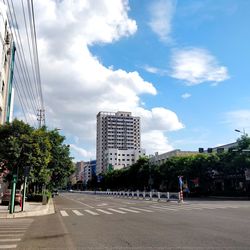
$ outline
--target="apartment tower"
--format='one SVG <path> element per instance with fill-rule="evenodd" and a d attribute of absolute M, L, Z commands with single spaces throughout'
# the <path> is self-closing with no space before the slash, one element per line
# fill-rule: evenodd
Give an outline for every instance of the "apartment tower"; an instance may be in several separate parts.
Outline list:
<path fill-rule="evenodd" d="M 97 127 L 96 150 L 96 170 L 97 174 L 105 172 L 111 167 L 114 169 L 129 166 L 138 159 L 140 154 L 145 154 L 144 150 L 140 149 L 141 145 L 140 130 L 140 117 L 136 117 L 132 116 L 131 112 L 120 112 L 99 112 L 97 115 Z"/>

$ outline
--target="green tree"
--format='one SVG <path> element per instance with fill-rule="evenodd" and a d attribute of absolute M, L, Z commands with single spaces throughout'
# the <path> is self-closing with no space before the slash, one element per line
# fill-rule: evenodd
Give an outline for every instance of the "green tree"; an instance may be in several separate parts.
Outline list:
<path fill-rule="evenodd" d="M 48 164 L 48 168 L 51 172 L 51 177 L 49 185 L 50 189 L 57 188 L 63 186 L 65 183 L 65 179 L 73 173 L 75 169 L 75 167 L 72 161 L 73 157 L 70 157 L 70 146 L 65 144 L 63 144 L 65 139 L 65 137 L 60 135 L 57 130 L 52 130 L 47 133 L 48 135 L 51 146 L 51 150 L 50 151 L 51 155 L 51 159 L 49 163 Z"/>

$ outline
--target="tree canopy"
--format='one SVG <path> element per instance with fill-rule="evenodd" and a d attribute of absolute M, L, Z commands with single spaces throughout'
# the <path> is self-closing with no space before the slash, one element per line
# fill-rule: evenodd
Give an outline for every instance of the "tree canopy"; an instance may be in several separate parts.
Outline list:
<path fill-rule="evenodd" d="M 51 189 L 61 185 L 68 176 L 74 171 L 74 167 L 70 153 L 69 146 L 64 144 L 65 137 L 60 135 L 57 130 L 53 130 L 49 131 L 46 127 L 36 129 L 27 124 L 26 125 L 23 121 L 15 120 L 13 122 L 0 126 L 0 160 L 2 167 L 1 169 L 7 169 L 7 173 L 5 177 L 6 181 L 10 181 L 13 174 L 18 174 L 18 182 L 21 183 L 23 179 L 25 168 L 29 166 L 30 172 L 30 186 L 35 185 L 39 187 L 45 184 Z"/>
<path fill-rule="evenodd" d="M 249 181 L 246 180 L 245 171 L 250 169 L 250 138 L 246 135 L 243 136 L 237 140 L 237 146 L 231 149 L 216 153 L 199 153 L 190 155 L 169 157 L 165 162 L 160 165 L 153 165 L 149 158 L 142 158 L 133 165 L 128 168 L 117 170 L 104 174 L 102 180 L 100 187 L 103 189 L 120 190 L 148 190 L 153 189 L 161 191 L 178 191 L 179 189 L 178 176 L 182 176 L 186 187 L 188 186 L 193 193 L 205 194 L 218 193 L 224 193 L 228 192 L 233 193 L 250 193 L 250 188 Z"/>

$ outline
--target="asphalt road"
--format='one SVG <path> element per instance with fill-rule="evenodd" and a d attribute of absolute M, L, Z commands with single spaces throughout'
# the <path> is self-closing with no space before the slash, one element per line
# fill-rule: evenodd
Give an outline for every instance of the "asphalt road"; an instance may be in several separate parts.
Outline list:
<path fill-rule="evenodd" d="M 250 201 L 196 201 L 180 204 L 173 202 L 160 202 L 126 199 L 69 193 L 64 193 L 55 198 L 56 214 L 35 218 L 27 219 L 25 228 L 22 236 L 17 244 L 17 249 L 129 249 L 139 249 L 143 250 L 152 249 L 200 249 L 250 249 Z M 2 244 L 6 244 L 0 241 L 0 249 Z M 14 222 L 19 220 L 11 220 Z"/>

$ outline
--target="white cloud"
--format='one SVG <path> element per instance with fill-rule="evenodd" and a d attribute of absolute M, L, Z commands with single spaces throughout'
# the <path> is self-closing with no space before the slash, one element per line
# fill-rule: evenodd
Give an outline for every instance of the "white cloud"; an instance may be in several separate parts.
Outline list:
<path fill-rule="evenodd" d="M 243 110 L 236 110 L 228 112 L 225 115 L 225 120 L 224 122 L 230 125 L 232 129 L 237 129 L 243 132 L 245 128 L 245 130 L 250 130 L 250 110 L 246 109 L 241 109 Z"/>
<path fill-rule="evenodd" d="M 80 156 L 86 159 L 89 159 L 94 157 L 95 159 L 95 154 L 94 156 L 93 152 L 90 152 L 82 148 L 77 146 L 74 144 L 70 144 L 70 149 L 77 153 Z M 81 159 L 76 159 L 79 160 Z"/>
<path fill-rule="evenodd" d="M 130 111 L 134 114 L 142 114 L 143 133 L 150 134 L 150 129 L 154 129 L 158 139 L 154 143 L 156 148 L 167 147 L 168 142 L 163 132 L 179 129 L 183 126 L 174 112 L 161 107 L 148 110 L 141 105 L 140 95 L 145 94 L 156 95 L 157 91 L 153 84 L 143 79 L 138 72 L 128 72 L 122 69 L 115 70 L 111 67 L 106 67 L 89 51 L 89 46 L 98 43 L 112 43 L 124 37 L 133 35 L 137 29 L 136 22 L 128 17 L 129 6 L 127 0 L 77 0 L 73 1 L 67 0 L 56 1 L 52 0 L 43 0 L 35 3 L 39 55 L 45 103 L 47 125 L 52 128 L 59 127 L 74 143 L 70 145 L 73 152 L 87 159 L 95 153 L 96 127 L 96 114 L 100 111 L 116 111 L 121 110 Z M 142 145 L 147 149 L 152 143 Z"/>
<path fill-rule="evenodd" d="M 145 68 L 143 69 L 150 73 L 156 74 L 159 73 L 159 69 L 158 68 L 146 65 L 142 68 Z"/>
<path fill-rule="evenodd" d="M 143 145 L 147 145 L 147 154 L 154 154 L 155 152 L 162 153 L 164 153 L 173 150 L 173 148 L 169 143 L 166 137 L 161 131 L 153 130 L 150 131 L 142 133 L 142 143 Z"/>
<path fill-rule="evenodd" d="M 158 35 L 161 40 L 165 42 L 170 42 L 171 40 L 170 34 L 171 32 L 171 24 L 173 16 L 175 11 L 176 5 L 176 0 L 160 0 L 156 1 L 152 1 L 154 2 L 150 5 L 150 16 L 151 16 L 150 20 L 149 25 L 153 31 L 154 32 Z"/>
<path fill-rule="evenodd" d="M 204 49 L 196 48 L 187 48 L 185 49 L 177 49 L 173 51 L 171 61 L 171 71 L 170 75 L 174 78 L 185 81 L 187 85 L 196 85 L 205 82 L 210 82 L 217 83 L 225 80 L 229 78 L 228 69 L 224 66 L 219 65 L 217 59 L 208 51 Z"/>
<path fill-rule="evenodd" d="M 191 97 L 191 94 L 189 93 L 185 93 L 180 96 L 184 99 L 187 99 Z"/>
<path fill-rule="evenodd" d="M 135 112 L 137 115 L 141 117 L 142 129 L 146 132 L 153 130 L 164 131 L 175 131 L 184 128 L 184 126 L 179 120 L 176 114 L 172 111 L 162 107 L 156 107 L 151 109 L 153 110 L 148 110 L 141 108 L 138 107 L 136 111 Z"/>
<path fill-rule="evenodd" d="M 146 65 L 142 67 L 144 68 L 143 69 L 148 72 L 154 74 L 163 75 L 167 75 L 168 71 L 167 73 L 167 70 L 166 70 L 159 68 L 147 65 Z"/>

